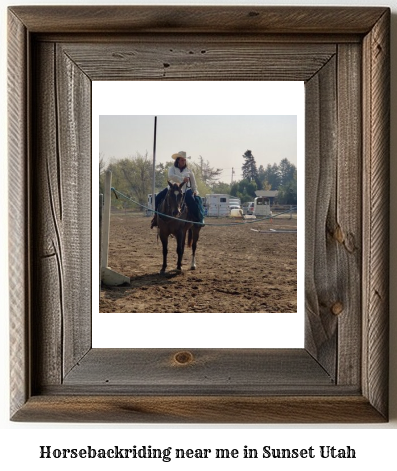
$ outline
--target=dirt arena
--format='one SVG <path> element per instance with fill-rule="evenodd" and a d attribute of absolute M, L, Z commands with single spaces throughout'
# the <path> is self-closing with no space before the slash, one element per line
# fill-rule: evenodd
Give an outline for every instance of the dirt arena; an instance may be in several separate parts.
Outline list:
<path fill-rule="evenodd" d="M 201 229 L 196 255 L 197 270 L 190 270 L 191 249 L 185 248 L 182 274 L 176 274 L 176 243 L 174 239 L 169 240 L 168 266 L 166 275 L 159 274 L 162 263 L 162 247 L 156 229 L 150 230 L 150 218 L 132 213 L 118 213 L 111 216 L 109 256 L 109 267 L 131 278 L 131 286 L 111 287 L 102 287 L 100 299 L 100 312 L 178 313 L 211 312 L 227 313 L 258 312 L 297 312 L 297 246 L 296 219 L 280 218 L 254 223 L 240 222 L 236 225 L 223 226 L 237 221 L 229 218 L 207 218 L 205 227 Z M 271 229 L 288 232 L 272 232 Z"/>

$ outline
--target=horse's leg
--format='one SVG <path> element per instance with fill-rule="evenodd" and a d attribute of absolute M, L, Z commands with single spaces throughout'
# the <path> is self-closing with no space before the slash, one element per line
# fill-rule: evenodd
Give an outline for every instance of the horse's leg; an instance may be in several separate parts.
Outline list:
<path fill-rule="evenodd" d="M 163 251 L 163 263 L 162 267 L 160 271 L 160 274 L 164 274 L 167 266 L 167 262 L 168 244 L 168 235 L 165 235 L 160 232 L 160 238 L 162 243 Z"/>
<path fill-rule="evenodd" d="M 182 260 L 184 251 L 185 241 L 185 231 L 181 230 L 179 230 L 176 236 L 177 240 L 177 253 L 178 257 L 177 266 L 177 271 L 181 271 L 182 269 Z"/>
<path fill-rule="evenodd" d="M 191 266 L 191 270 L 195 270 L 196 268 L 195 254 L 197 245 L 197 242 L 199 237 L 199 233 L 201 228 L 196 225 L 192 225 L 194 226 L 190 229 L 191 233 L 191 235 L 189 232 L 189 238 L 192 237 L 192 255 Z"/>

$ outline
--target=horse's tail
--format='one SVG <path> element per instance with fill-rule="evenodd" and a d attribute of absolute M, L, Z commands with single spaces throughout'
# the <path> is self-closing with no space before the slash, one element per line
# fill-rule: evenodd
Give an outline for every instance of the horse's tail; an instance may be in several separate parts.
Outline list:
<path fill-rule="evenodd" d="M 189 227 L 188 234 L 188 244 L 187 244 L 189 248 L 192 246 L 193 236 L 193 231 L 192 226 L 190 229 Z"/>

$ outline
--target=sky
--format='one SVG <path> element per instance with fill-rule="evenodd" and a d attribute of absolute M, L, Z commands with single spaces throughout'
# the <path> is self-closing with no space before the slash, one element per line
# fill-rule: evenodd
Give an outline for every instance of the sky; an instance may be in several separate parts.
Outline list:
<path fill-rule="evenodd" d="M 194 163 L 199 163 L 201 159 L 209 162 L 211 167 L 223 169 L 221 180 L 230 184 L 233 175 L 234 181 L 242 178 L 241 167 L 244 161 L 242 156 L 246 150 L 251 150 L 258 166 L 278 163 L 285 158 L 297 165 L 297 116 L 158 116 L 156 130 L 156 163 L 171 161 L 171 154 L 184 150 Z M 154 130 L 154 116 L 103 116 L 99 117 L 99 147 L 101 155 L 108 161 L 113 158 L 117 159 L 134 156 L 137 152 L 143 155 L 147 154 L 151 160 L 153 156 Z"/>
<path fill-rule="evenodd" d="M 173 153 L 185 151 L 197 165 L 202 158 L 214 168 L 223 169 L 220 181 L 231 183 L 233 170 L 233 182 L 242 178 L 241 169 L 244 160 L 242 156 L 247 150 L 251 150 L 258 166 L 278 163 L 285 157 L 298 167 L 298 162 L 303 154 L 302 148 L 304 123 L 304 88 L 302 82 L 149 82 L 93 82 L 93 154 L 104 157 L 105 161 L 135 156 L 138 152 L 152 159 L 154 138 L 154 117 L 157 116 L 156 148 L 156 163 L 170 161 Z"/>

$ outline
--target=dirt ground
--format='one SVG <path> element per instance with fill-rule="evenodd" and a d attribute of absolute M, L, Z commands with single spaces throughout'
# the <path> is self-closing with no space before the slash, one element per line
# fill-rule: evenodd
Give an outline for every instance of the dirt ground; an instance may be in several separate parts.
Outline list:
<path fill-rule="evenodd" d="M 121 213 L 111 216 L 109 254 L 109 268 L 131 278 L 131 286 L 102 287 L 100 298 L 100 312 L 161 313 L 192 313 L 196 312 L 215 313 L 230 313 L 297 312 L 297 244 L 296 219 L 280 218 L 253 223 L 249 223 L 227 218 L 206 218 L 206 226 L 201 229 L 196 255 L 197 270 L 190 270 L 191 249 L 185 248 L 182 274 L 176 274 L 176 239 L 169 240 L 168 266 L 166 275 L 159 274 L 162 263 L 162 247 L 156 229 L 150 230 L 150 218 L 132 213 Z M 288 232 L 272 232 L 271 229 L 282 231 Z"/>

